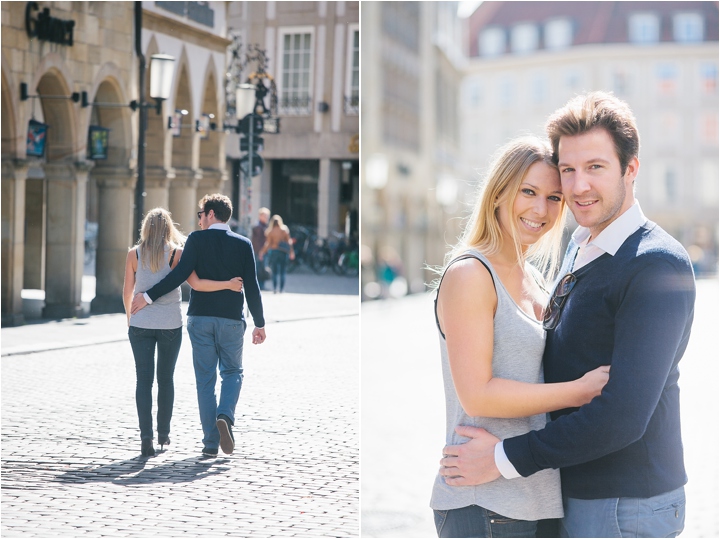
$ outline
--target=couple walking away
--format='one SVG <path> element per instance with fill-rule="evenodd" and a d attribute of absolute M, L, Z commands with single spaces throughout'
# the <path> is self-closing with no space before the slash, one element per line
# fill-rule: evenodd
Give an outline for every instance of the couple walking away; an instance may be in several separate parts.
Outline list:
<path fill-rule="evenodd" d="M 449 254 L 437 285 L 436 312 L 447 406 L 446 446 L 430 500 L 439 537 L 675 537 L 684 529 L 686 475 L 680 429 L 678 366 L 689 340 L 696 289 L 690 259 L 681 244 L 644 216 L 634 195 L 639 169 L 639 134 L 631 108 L 611 94 L 596 92 L 573 99 L 549 118 L 546 129 L 550 144 L 536 139 L 518 139 L 500 149 L 460 243 Z M 553 286 L 545 287 L 556 267 L 567 207 L 578 223 Z"/>
<path fill-rule="evenodd" d="M 198 219 L 201 230 L 192 232 L 186 239 L 179 233 L 166 209 L 158 208 L 149 211 L 143 222 L 139 244 L 128 251 L 123 296 L 129 327 L 128 334 L 136 365 L 136 401 L 141 437 L 142 456 L 154 456 L 152 406 L 152 389 L 155 371 L 155 351 L 157 347 L 157 368 L 158 390 L 157 423 L 158 444 L 168 445 L 174 398 L 173 375 L 182 340 L 181 285 L 186 279 L 191 288 L 187 328 L 192 344 L 198 403 L 203 432 L 204 456 L 217 456 L 219 445 L 226 454 L 233 453 L 235 412 L 243 378 L 242 358 L 244 334 L 247 325 L 243 313 L 244 296 L 256 326 L 252 334 L 254 345 L 265 341 L 263 309 L 255 272 L 256 266 L 250 241 L 230 230 L 227 223 L 232 214 L 232 204 L 226 196 L 216 194 L 205 196 L 199 203 Z M 219 368 L 221 387 L 219 403 L 214 392 Z"/>

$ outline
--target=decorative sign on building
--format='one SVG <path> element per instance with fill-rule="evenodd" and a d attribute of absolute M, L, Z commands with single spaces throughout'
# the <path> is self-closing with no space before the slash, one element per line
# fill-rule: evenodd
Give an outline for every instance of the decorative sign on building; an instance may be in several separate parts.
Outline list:
<path fill-rule="evenodd" d="M 90 126 L 89 129 L 88 152 L 88 158 L 92 160 L 103 160 L 108 158 L 109 136 L 110 129 L 104 128 L 100 126 Z"/>
<path fill-rule="evenodd" d="M 25 20 L 26 30 L 29 37 L 58 44 L 72 46 L 73 44 L 73 32 L 76 21 L 68 20 L 62 20 L 57 18 L 51 17 L 49 8 L 45 8 L 38 14 L 36 19 L 32 18 L 33 13 L 39 10 L 38 2 L 28 2 L 26 6 Z"/>
<path fill-rule="evenodd" d="M 46 145 L 48 125 L 37 121 L 32 118 L 29 122 L 28 127 L 26 149 L 26 156 L 41 157 L 44 155 Z"/>

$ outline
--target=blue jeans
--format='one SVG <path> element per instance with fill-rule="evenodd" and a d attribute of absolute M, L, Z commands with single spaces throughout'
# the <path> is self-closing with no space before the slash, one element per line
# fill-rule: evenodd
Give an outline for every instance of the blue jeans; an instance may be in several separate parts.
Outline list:
<path fill-rule="evenodd" d="M 217 415 L 222 414 L 228 416 L 233 424 L 235 420 L 235 409 L 240 393 L 243 378 L 242 357 L 244 334 L 247 324 L 243 321 L 217 317 L 199 316 L 188 316 L 187 328 L 192 344 L 194 365 L 199 412 L 204 435 L 203 442 L 206 448 L 215 448 L 219 446 L 220 435 L 216 425 Z M 216 397 L 215 390 L 218 367 L 221 379 L 221 388 L 219 402 Z"/>
<path fill-rule="evenodd" d="M 169 435 L 174 401 L 174 390 L 173 375 L 182 340 L 182 327 L 169 330 L 137 328 L 131 325 L 128 330 L 128 334 L 135 361 L 136 371 L 136 388 L 135 397 L 141 435 L 141 439 L 153 439 L 152 404 L 152 390 L 155 374 L 155 349 L 157 346 L 157 368 L 158 390 L 157 429 L 159 437 Z"/>
<path fill-rule="evenodd" d="M 675 537 L 681 533 L 684 527 L 685 511 L 685 499 L 684 486 L 673 491 L 649 498 L 614 498 L 591 500 L 564 498 L 565 517 L 561 522 L 560 529 L 562 537 L 604 537 L 608 538 L 619 537 Z"/>
<path fill-rule="evenodd" d="M 273 286 L 273 290 L 277 290 L 279 281 L 279 290 L 283 292 L 285 283 L 287 264 L 289 257 L 289 255 L 283 251 L 277 250 L 270 250 L 270 267 L 272 274 Z"/>
<path fill-rule="evenodd" d="M 501 515 L 476 505 L 472 505 L 467 507 L 448 510 L 434 510 L 434 518 L 438 537 L 444 538 L 465 537 L 493 537 L 522 538 L 535 537 L 537 522 L 512 519 Z"/>

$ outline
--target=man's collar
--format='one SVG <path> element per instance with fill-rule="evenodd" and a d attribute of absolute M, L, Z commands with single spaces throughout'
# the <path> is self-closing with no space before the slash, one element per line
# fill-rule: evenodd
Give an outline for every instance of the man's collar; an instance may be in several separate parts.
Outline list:
<path fill-rule="evenodd" d="M 208 228 L 208 230 L 212 229 L 216 229 L 228 231 L 230 230 L 229 225 L 226 223 L 212 223 Z"/>
<path fill-rule="evenodd" d="M 589 243 L 610 254 L 614 256 L 625 240 L 648 221 L 644 215 L 637 200 L 635 200 L 634 204 L 605 228 L 600 234 Z M 590 235 L 590 230 L 585 227 L 579 226 L 572 235 L 573 240 L 578 246 L 587 240 Z"/>

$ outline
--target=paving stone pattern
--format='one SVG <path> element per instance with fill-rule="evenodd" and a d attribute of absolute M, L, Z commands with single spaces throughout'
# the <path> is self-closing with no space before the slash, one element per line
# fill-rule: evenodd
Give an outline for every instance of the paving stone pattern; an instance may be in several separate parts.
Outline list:
<path fill-rule="evenodd" d="M 170 447 L 148 460 L 141 457 L 134 397 L 135 373 L 129 342 L 89 344 L 70 348 L 7 356 L 2 357 L 2 537 L 93 536 L 145 537 L 149 536 L 324 537 L 351 537 L 359 535 L 358 332 L 357 301 L 354 297 L 283 295 L 265 302 L 299 313 L 292 321 L 267 323 L 268 340 L 261 346 L 252 346 L 248 328 L 244 360 L 245 377 L 237 410 L 234 454 L 209 458 L 201 457 L 202 437 L 197 408 L 190 341 L 185 332 L 175 375 L 175 403 Z M 97 325 L 96 339 L 101 340 L 108 327 L 121 327 L 126 323 L 123 314 L 86 319 L 83 332 Z M 36 341 L 41 349 L 45 323 L 2 331 L 23 330 L 24 346 Z M 301 302 L 314 301 L 310 319 L 301 319 Z M 67 338 L 81 343 L 67 321 Z"/>

